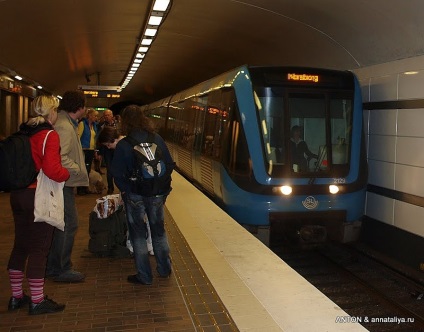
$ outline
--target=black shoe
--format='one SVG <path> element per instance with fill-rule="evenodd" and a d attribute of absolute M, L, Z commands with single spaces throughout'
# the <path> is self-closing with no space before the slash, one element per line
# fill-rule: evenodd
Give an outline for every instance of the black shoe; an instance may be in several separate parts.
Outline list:
<path fill-rule="evenodd" d="M 127 281 L 134 284 L 150 285 L 152 284 L 150 281 L 150 283 L 143 281 L 139 279 L 138 279 L 137 275 L 131 275 L 127 277 Z"/>
<path fill-rule="evenodd" d="M 61 282 L 74 283 L 83 282 L 85 278 L 85 275 L 82 273 L 74 270 L 70 270 L 60 274 L 53 278 L 53 281 L 56 282 Z"/>
<path fill-rule="evenodd" d="M 27 305 L 30 301 L 30 297 L 24 294 L 22 298 L 19 298 L 11 297 L 8 304 L 8 311 L 13 311 L 18 309 L 25 305 Z"/>
<path fill-rule="evenodd" d="M 34 303 L 30 303 L 29 308 L 29 315 L 37 315 L 42 314 L 59 312 L 64 310 L 65 306 L 64 304 L 59 304 L 45 296 L 44 300 L 41 302 L 36 304 Z"/>

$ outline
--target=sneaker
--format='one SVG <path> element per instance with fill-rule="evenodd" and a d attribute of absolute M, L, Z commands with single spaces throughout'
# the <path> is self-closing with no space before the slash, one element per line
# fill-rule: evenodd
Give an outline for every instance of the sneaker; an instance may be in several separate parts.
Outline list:
<path fill-rule="evenodd" d="M 127 277 L 127 281 L 134 284 L 151 285 L 152 283 L 150 282 L 146 282 L 141 280 L 136 276 L 138 275 L 131 275 Z"/>
<path fill-rule="evenodd" d="M 38 303 L 33 303 L 31 302 L 29 306 L 29 315 L 36 315 L 48 313 L 52 313 L 59 312 L 64 310 L 65 306 L 64 304 L 59 304 L 45 296 L 44 300 L 42 302 Z"/>
<path fill-rule="evenodd" d="M 69 270 L 53 278 L 53 281 L 56 282 L 62 282 L 75 283 L 84 281 L 85 277 L 85 275 L 77 271 L 73 270 Z"/>
<path fill-rule="evenodd" d="M 29 303 L 30 301 L 30 296 L 29 296 L 24 293 L 22 298 L 19 298 L 11 297 L 8 304 L 8 311 L 12 311 L 16 310 Z"/>

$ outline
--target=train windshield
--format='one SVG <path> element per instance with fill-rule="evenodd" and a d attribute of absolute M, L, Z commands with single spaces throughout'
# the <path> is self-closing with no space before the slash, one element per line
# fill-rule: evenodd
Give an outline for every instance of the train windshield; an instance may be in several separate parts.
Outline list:
<path fill-rule="evenodd" d="M 292 86 L 286 87 L 279 86 L 255 87 L 255 96 L 259 117 L 260 127 L 263 139 L 263 148 L 268 174 L 274 177 L 296 176 L 306 176 L 315 177 L 331 175 L 341 177 L 347 175 L 349 168 L 349 162 L 352 120 L 353 93 L 345 90 L 340 91 L 328 89 L 304 89 Z"/>

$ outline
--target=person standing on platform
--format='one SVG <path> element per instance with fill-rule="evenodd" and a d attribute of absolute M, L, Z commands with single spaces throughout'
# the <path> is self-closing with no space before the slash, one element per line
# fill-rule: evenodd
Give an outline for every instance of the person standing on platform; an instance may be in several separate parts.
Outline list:
<path fill-rule="evenodd" d="M 105 148 L 106 147 L 100 147 L 99 151 L 103 158 L 106 166 L 106 175 L 108 187 L 107 194 L 113 194 L 114 190 L 114 180 L 112 175 L 110 171 L 110 167 L 114 154 L 114 150 Z M 116 122 L 112 111 L 108 109 L 103 112 L 102 120 L 99 123 L 99 127 L 102 129 L 106 127 L 111 127 L 115 129 L 119 129 Z"/>
<path fill-rule="evenodd" d="M 118 130 L 111 127 L 106 127 L 101 130 L 97 138 L 97 144 L 105 147 L 109 149 L 115 149 L 119 141 L 125 137 L 119 134 Z M 147 229 L 148 235 L 146 241 L 149 254 L 152 256 L 154 255 L 150 228 L 146 218 L 145 222 L 146 222 Z M 127 234 L 128 239 L 127 242 L 127 247 L 130 251 L 132 255 L 134 251 L 132 244 Z"/>
<path fill-rule="evenodd" d="M 64 215 L 65 227 L 64 231 L 55 230 L 47 264 L 46 275 L 52 277 L 55 282 L 80 282 L 85 279 L 85 275 L 72 269 L 72 263 L 71 258 L 75 235 L 78 227 L 78 217 L 75 200 L 75 187 L 89 187 L 88 176 L 83 152 L 77 129 L 78 125 L 78 121 L 85 113 L 85 94 L 81 91 L 67 91 L 60 102 L 58 118 L 55 127 L 60 137 L 61 155 L 62 165 L 70 172 L 70 178 L 65 182 L 64 191 Z"/>
<path fill-rule="evenodd" d="M 153 278 L 146 241 L 147 235 L 147 227 L 143 217 L 147 214 L 150 227 L 153 247 L 157 266 L 156 269 L 160 277 L 165 278 L 169 277 L 171 273 L 171 264 L 169 256 L 169 246 L 164 224 L 164 205 L 167 195 L 171 192 L 170 177 L 175 164 L 163 139 L 155 133 L 152 123 L 144 114 L 141 108 L 135 105 L 130 105 L 125 108 L 121 114 L 121 134 L 128 137 L 120 140 L 116 146 L 114 158 L 112 162 L 111 169 L 116 184 L 121 192 L 127 214 L 127 218 L 129 229 L 129 234 L 133 247 L 137 274 L 128 276 L 127 280 L 131 283 L 147 285 L 152 284 Z M 139 142 L 147 142 L 150 137 L 162 152 L 162 159 L 166 168 L 166 175 L 169 179 L 165 185 L 158 188 L 150 181 L 134 181 L 134 175 L 140 170 L 139 165 L 135 162 L 133 144 L 129 141 L 133 139 Z M 152 187 L 158 190 L 152 191 Z"/>
<path fill-rule="evenodd" d="M 85 163 L 88 175 L 89 177 L 95 153 L 96 145 L 96 139 L 98 132 L 97 121 L 98 115 L 98 111 L 92 108 L 88 108 L 85 117 L 79 122 L 78 127 L 78 134 L 80 138 L 85 158 Z M 86 195 L 88 192 L 88 188 L 84 187 L 77 187 L 77 195 Z"/>
<path fill-rule="evenodd" d="M 15 242 L 7 265 L 12 292 L 12 296 L 9 301 L 8 310 L 13 311 L 29 304 L 29 314 L 33 315 L 58 312 L 64 309 L 65 305 L 57 303 L 44 295 L 45 267 L 55 227 L 45 222 L 34 222 L 34 200 L 37 183 L 36 181 L 26 188 L 12 191 L 9 196 L 14 219 L 15 229 Z M 29 120 L 20 126 L 21 130 L 31 135 L 30 139 L 32 156 L 37 170 L 42 169 L 46 176 L 55 181 L 60 182 L 66 181 L 69 177 L 69 171 L 61 165 L 59 134 L 53 130 L 47 138 L 43 156 L 43 143 L 48 132 L 52 130 L 58 116 L 57 109 L 59 103 L 56 98 L 48 96 L 39 96 L 34 99 L 31 105 L 31 116 Z M 22 285 L 25 271 L 30 290 L 31 296 L 24 294 Z"/>

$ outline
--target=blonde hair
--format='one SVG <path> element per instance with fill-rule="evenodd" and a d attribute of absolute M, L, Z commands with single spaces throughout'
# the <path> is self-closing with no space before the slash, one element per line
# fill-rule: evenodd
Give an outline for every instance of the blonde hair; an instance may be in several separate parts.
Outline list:
<path fill-rule="evenodd" d="M 27 125 L 34 126 L 47 122 L 48 117 L 52 112 L 56 111 L 59 105 L 58 99 L 52 96 L 42 95 L 35 98 L 31 103 L 30 118 L 27 122 Z"/>
<path fill-rule="evenodd" d="M 88 118 L 91 114 L 95 113 L 94 114 L 98 113 L 96 114 L 100 113 L 96 110 L 92 108 L 87 108 L 86 113 L 86 117 Z"/>

